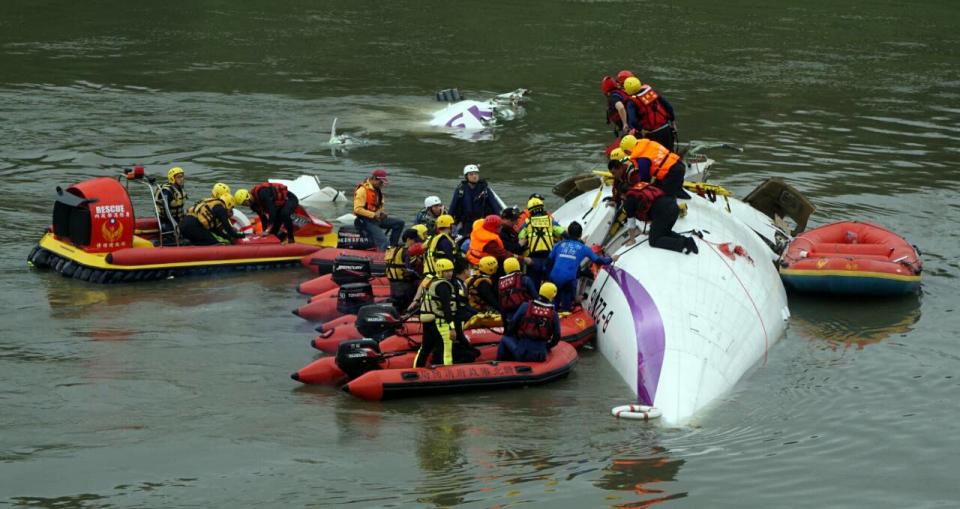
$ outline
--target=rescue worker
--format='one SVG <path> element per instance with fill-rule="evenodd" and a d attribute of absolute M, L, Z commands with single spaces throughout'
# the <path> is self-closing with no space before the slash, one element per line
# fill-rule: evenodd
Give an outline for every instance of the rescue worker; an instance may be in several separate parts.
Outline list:
<path fill-rule="evenodd" d="M 608 265 L 613 262 L 612 258 L 595 254 L 593 250 L 582 242 L 582 226 L 574 220 L 567 228 L 567 239 L 556 244 L 549 255 L 548 264 L 550 268 L 548 279 L 558 287 L 558 296 L 556 300 L 556 306 L 559 311 L 568 311 L 572 309 L 577 287 L 579 271 L 584 261 L 588 259 L 593 263 Z"/>
<path fill-rule="evenodd" d="M 408 229 L 403 234 L 402 239 L 405 245 L 389 247 L 385 254 L 385 275 L 390 283 L 390 296 L 395 308 L 400 312 L 406 309 L 412 301 L 416 292 L 418 284 L 422 276 L 411 266 L 411 251 L 413 246 L 420 245 L 422 254 L 422 247 L 419 243 L 419 235 L 416 230 Z"/>
<path fill-rule="evenodd" d="M 502 265 L 505 275 L 500 277 L 497 283 L 497 288 L 499 307 L 504 324 L 523 303 L 531 300 L 536 293 L 536 287 L 530 277 L 523 274 L 520 269 L 520 262 L 515 258 L 507 258 Z"/>
<path fill-rule="evenodd" d="M 449 214 L 454 217 L 459 227 L 458 235 L 469 238 L 474 221 L 485 217 L 491 214 L 500 214 L 501 206 L 486 180 L 480 179 L 479 168 L 476 164 L 467 164 L 463 170 L 464 180 L 460 182 L 453 195 L 449 209 Z"/>
<path fill-rule="evenodd" d="M 519 216 L 519 211 L 517 207 L 507 207 L 502 210 L 500 215 L 501 221 L 500 238 L 503 244 L 504 249 L 512 253 L 520 253 L 522 250 L 519 240 L 518 231 L 516 227 Z"/>
<path fill-rule="evenodd" d="M 155 198 L 156 207 L 159 214 L 161 234 L 167 234 L 174 233 L 184 214 L 184 205 L 188 197 L 184 189 L 185 174 L 183 169 L 179 167 L 172 167 L 167 174 L 167 182 L 157 187 Z"/>
<path fill-rule="evenodd" d="M 452 216 L 445 214 L 437 218 L 436 225 L 436 232 L 425 241 L 424 269 L 425 273 L 431 273 L 436 274 L 435 264 L 440 259 L 446 259 L 453 262 L 462 256 L 461 255 L 451 235 L 451 232 L 454 221 Z"/>
<path fill-rule="evenodd" d="M 672 106 L 648 84 L 642 84 L 637 77 L 628 77 L 623 84 L 623 88 L 628 97 L 626 108 L 628 118 L 627 122 L 630 129 L 627 134 L 639 134 L 644 138 L 653 140 L 672 151 L 676 150 L 675 114 Z"/>
<path fill-rule="evenodd" d="M 629 131 L 628 118 L 626 105 L 629 101 L 626 92 L 622 89 L 622 85 L 613 80 L 610 76 L 604 76 L 601 81 L 601 91 L 607 99 L 607 105 L 606 122 L 613 125 L 614 136 L 618 138 L 625 134 Z"/>
<path fill-rule="evenodd" d="M 274 235 L 282 240 L 285 236 L 288 243 L 295 243 L 293 215 L 299 204 L 297 196 L 289 190 L 284 184 L 264 182 L 256 185 L 248 191 L 240 188 L 234 196 L 234 200 L 239 204 L 247 206 L 258 215 L 264 234 Z M 283 228 L 285 235 L 281 235 L 280 229 Z"/>
<path fill-rule="evenodd" d="M 232 239 L 238 239 L 244 237 L 231 226 L 230 218 L 234 204 L 234 197 L 228 192 L 223 194 L 218 198 L 207 198 L 198 202 L 190 208 L 180 223 L 180 234 L 194 245 L 201 246 L 224 244 L 230 244 Z"/>
<path fill-rule="evenodd" d="M 497 259 L 492 256 L 486 256 L 481 259 L 477 265 L 478 271 L 466 279 L 467 304 L 474 310 L 479 313 L 499 313 L 499 300 L 497 295 L 497 291 L 494 285 L 493 276 L 497 273 L 499 266 Z"/>
<path fill-rule="evenodd" d="M 428 230 L 428 226 L 421 224 L 416 224 L 411 227 L 411 229 L 417 232 L 418 238 L 420 242 L 425 241 L 429 235 L 428 231 L 429 232 L 434 232 L 435 228 Z"/>
<path fill-rule="evenodd" d="M 471 232 L 469 247 L 467 254 L 467 259 L 470 264 L 476 266 L 484 256 L 492 256 L 498 260 L 504 260 L 515 255 L 505 249 L 500 234 L 502 224 L 500 216 L 492 214 L 481 220 L 477 220 Z"/>
<path fill-rule="evenodd" d="M 231 194 L 230 188 L 227 184 L 221 183 L 217 183 L 212 187 L 211 194 L 211 198 L 219 198 L 225 194 Z"/>
<path fill-rule="evenodd" d="M 552 302 L 557 293 L 557 288 L 552 282 L 544 282 L 539 289 L 539 297 L 521 305 L 509 320 L 498 348 L 497 361 L 545 362 L 548 351 L 560 341 L 561 329 L 559 315 Z"/>
<path fill-rule="evenodd" d="M 419 211 L 415 217 L 414 224 L 421 225 L 425 225 L 427 231 L 434 232 L 436 219 L 440 216 L 445 213 L 441 199 L 437 196 L 428 196 L 424 201 L 424 208 Z"/>
<path fill-rule="evenodd" d="M 621 140 L 620 147 L 630 160 L 633 167 L 630 171 L 637 171 L 636 176 L 630 179 L 654 183 L 668 195 L 686 199 L 691 198 L 683 189 L 683 182 L 686 168 L 679 155 L 670 151 L 658 142 L 648 139 L 638 140 L 634 135 L 627 135 Z"/>
<path fill-rule="evenodd" d="M 516 221 L 515 228 L 518 233 L 523 229 L 530 217 L 530 212 L 529 208 L 525 208 L 525 209 L 521 211 Z M 540 201 L 544 201 L 544 198 L 542 194 L 534 192 L 528 198 L 528 203 L 535 198 L 539 199 Z"/>
<path fill-rule="evenodd" d="M 524 255 L 527 259 L 527 272 L 535 282 L 540 283 L 545 277 L 545 263 L 555 243 L 560 240 L 565 231 L 552 217 L 546 210 L 542 199 L 534 197 L 527 202 L 527 209 L 530 213 L 530 217 L 519 233 L 520 244 L 525 248 Z"/>
<path fill-rule="evenodd" d="M 382 188 L 388 181 L 386 169 L 375 169 L 371 175 L 357 186 L 354 197 L 353 206 L 353 212 L 356 216 L 354 225 L 360 231 L 366 233 L 380 251 L 385 251 L 387 247 L 398 243 L 404 228 L 404 221 L 388 217 L 384 210 L 384 200 Z M 391 232 L 388 240 L 386 235 L 387 231 Z"/>
<path fill-rule="evenodd" d="M 442 259 L 436 261 L 435 267 L 439 276 L 432 279 L 424 293 L 420 311 L 420 320 L 423 325 L 422 342 L 414 361 L 414 367 L 422 367 L 427 365 L 427 361 L 431 358 L 433 364 L 451 365 L 456 362 L 469 362 L 475 359 L 463 354 L 472 350 L 467 339 L 463 333 L 462 324 L 456 313 L 457 307 L 456 289 L 451 281 L 454 273 L 454 264 L 450 260 Z M 455 349 L 454 340 L 460 348 Z"/>
<path fill-rule="evenodd" d="M 647 182 L 641 181 L 628 189 L 624 197 L 624 208 L 627 214 L 627 220 L 628 238 L 624 245 L 634 245 L 638 231 L 637 220 L 650 221 L 649 240 L 651 246 L 687 254 L 691 252 L 698 253 L 698 248 L 694 239 L 688 236 L 682 236 L 672 230 L 680 214 L 680 209 L 677 203 L 676 197 L 665 194 L 663 190 Z"/>

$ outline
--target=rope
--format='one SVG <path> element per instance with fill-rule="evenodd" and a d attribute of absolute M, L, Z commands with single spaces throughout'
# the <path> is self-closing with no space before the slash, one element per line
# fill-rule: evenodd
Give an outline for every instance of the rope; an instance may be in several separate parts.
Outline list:
<path fill-rule="evenodd" d="M 746 287 L 733 268 L 728 262 L 723 254 L 719 252 L 716 246 L 718 244 L 701 238 L 716 254 L 727 267 L 741 286 L 754 309 L 764 335 L 764 365 L 767 361 L 767 354 L 769 347 L 769 337 L 759 309 Z"/>

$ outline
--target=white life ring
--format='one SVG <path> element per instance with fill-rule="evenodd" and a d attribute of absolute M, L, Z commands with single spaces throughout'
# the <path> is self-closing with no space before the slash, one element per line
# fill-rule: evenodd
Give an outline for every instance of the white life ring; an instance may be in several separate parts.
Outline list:
<path fill-rule="evenodd" d="M 610 411 L 614 417 L 621 418 L 644 420 L 656 419 L 662 416 L 661 411 L 655 407 L 644 405 L 623 405 L 621 406 L 615 407 Z"/>

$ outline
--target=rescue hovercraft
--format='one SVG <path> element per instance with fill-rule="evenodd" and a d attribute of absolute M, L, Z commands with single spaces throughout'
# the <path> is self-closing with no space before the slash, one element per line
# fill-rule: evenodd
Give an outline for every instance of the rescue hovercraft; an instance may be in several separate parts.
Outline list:
<path fill-rule="evenodd" d="M 331 225 L 299 209 L 294 219 L 296 243 L 283 244 L 274 236 L 249 238 L 232 245 L 208 246 L 182 246 L 174 232 L 160 232 L 159 211 L 154 207 L 154 217 L 136 218 L 130 196 L 130 184 L 143 184 L 154 195 L 153 180 L 145 175 L 142 167 L 137 167 L 119 178 L 99 177 L 84 181 L 64 189 L 58 188 L 53 213 L 53 222 L 29 255 L 28 262 L 37 269 L 51 269 L 67 277 L 97 283 L 111 283 L 154 280 L 178 276 L 216 272 L 226 270 L 255 270 L 296 266 L 304 256 L 337 244 L 337 238 Z M 249 230 L 257 228 L 255 222 L 243 221 L 238 227 Z M 243 217 L 237 210 L 235 216 Z"/>
<path fill-rule="evenodd" d="M 631 403 L 657 408 L 666 424 L 679 425 L 687 423 L 702 409 L 717 402 L 752 367 L 764 361 L 771 346 L 783 335 L 789 315 L 786 294 L 774 262 L 794 232 L 782 225 L 781 216 L 793 212 L 796 224 L 804 224 L 812 206 L 794 189 L 778 180 L 764 183 L 743 203 L 721 187 L 698 182 L 684 184 L 692 198 L 684 201 L 687 211 L 672 228 L 676 232 L 692 236 L 700 254 L 685 254 L 649 246 L 644 230 L 634 245 L 625 246 L 626 231 L 614 207 L 606 207 L 603 199 L 611 195 L 611 181 L 602 174 L 591 185 L 578 179 L 572 193 L 567 185 L 563 190 L 568 201 L 553 214 L 564 225 L 576 220 L 582 224 L 586 244 L 599 244 L 606 253 L 620 257 L 612 266 L 599 271 L 593 281 L 583 281 L 581 294 L 588 294 L 585 306 L 597 323 L 597 347 L 629 386 Z M 711 159 L 686 165 L 704 176 Z"/>
<path fill-rule="evenodd" d="M 919 251 L 903 238 L 882 226 L 864 222 L 844 221 L 823 226 L 797 236 L 789 245 L 781 258 L 780 273 L 788 289 L 799 292 L 841 295 L 879 296 L 893 296 L 917 293 L 921 285 L 922 263 Z"/>

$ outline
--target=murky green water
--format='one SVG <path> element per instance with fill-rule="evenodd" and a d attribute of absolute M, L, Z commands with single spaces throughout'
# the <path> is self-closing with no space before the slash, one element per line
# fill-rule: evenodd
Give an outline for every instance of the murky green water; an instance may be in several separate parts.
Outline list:
<path fill-rule="evenodd" d="M 0 7 L 0 172 L 7 198 L 0 202 L 0 293 L 0 504 L 57 507 L 301 506 L 644 507 L 664 500 L 667 507 L 952 507 L 960 498 L 956 481 L 960 387 L 957 300 L 960 156 L 960 9 L 952 2 L 680 2 L 669 5 L 617 2 L 257 2 L 249 1 L 87 2 L 7 0 Z M 543 388 L 381 404 L 364 404 L 328 388 L 302 388 L 286 376 L 312 359 L 311 326 L 288 313 L 303 302 L 293 288 L 308 275 L 300 270 L 110 287 L 93 286 L 26 269 L 25 257 L 50 218 L 53 188 L 137 162 L 159 172 L 176 163 L 187 169 L 189 190 L 198 197 L 219 179 L 235 185 L 308 173 L 348 190 L 371 168 L 385 166 L 394 174 L 388 196 L 394 214 L 412 217 L 428 188 L 449 195 L 464 164 L 477 161 L 507 201 L 518 202 L 533 189 L 546 191 L 564 176 L 601 165 L 600 148 L 609 140 L 597 81 L 623 67 L 632 68 L 660 89 L 678 109 L 682 139 L 730 141 L 748 146 L 743 154 L 722 154 L 712 179 L 742 194 L 769 176 L 783 176 L 816 202 L 815 224 L 850 218 L 880 221 L 922 247 L 927 267 L 922 297 L 887 301 L 832 301 L 792 298 L 791 329 L 760 367 L 690 429 L 669 429 L 611 419 L 609 407 L 623 402 L 627 388 L 599 355 L 586 353 L 572 378 Z M 435 90 L 453 86 L 475 97 L 526 87 L 533 91 L 526 116 L 497 130 L 492 141 L 469 143 L 424 127 Z M 369 143 L 333 155 L 326 143 L 331 119 Z"/>

